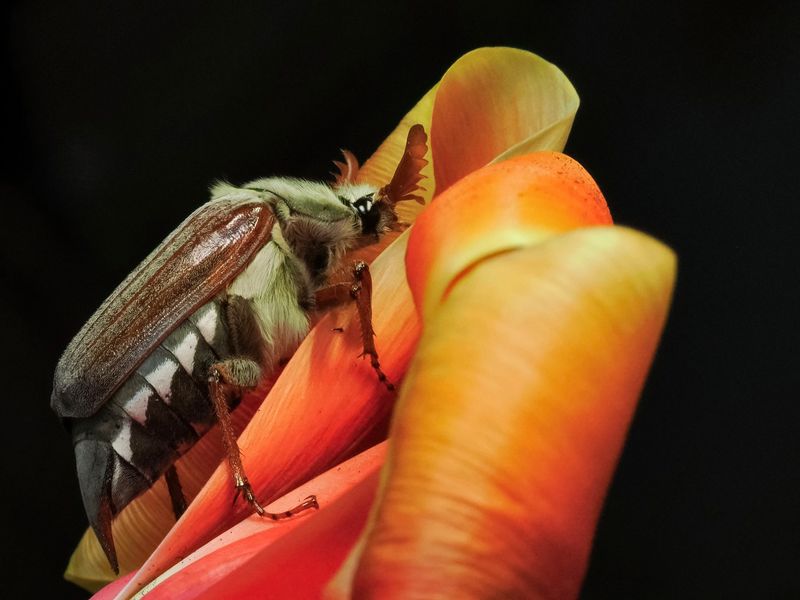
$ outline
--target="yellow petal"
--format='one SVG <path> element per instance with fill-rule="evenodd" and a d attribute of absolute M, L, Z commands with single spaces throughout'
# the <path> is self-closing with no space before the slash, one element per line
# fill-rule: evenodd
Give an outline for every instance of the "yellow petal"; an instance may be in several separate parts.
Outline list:
<path fill-rule="evenodd" d="M 417 597 L 435 592 L 438 597 L 576 597 L 583 578 L 596 522 L 630 420 L 666 316 L 675 274 L 675 257 L 668 248 L 642 234 L 622 228 L 598 227 L 562 234 L 540 244 L 487 258 L 460 276 L 450 292 L 426 318 L 425 329 L 396 409 L 383 488 L 354 582 L 356 597 Z"/>
<path fill-rule="evenodd" d="M 540 150 L 560 151 L 564 148 L 579 102 L 576 91 L 564 74 L 552 64 L 529 52 L 512 48 L 478 48 L 464 55 L 447 70 L 441 81 L 434 86 L 401 121 L 359 172 L 359 180 L 378 184 L 390 180 L 404 149 L 407 131 L 415 123 L 422 124 L 430 137 L 431 149 L 428 166 L 421 172 L 427 177 L 421 184 L 428 190 L 422 194 L 426 202 L 465 175 L 489 163 Z M 414 203 L 404 203 L 397 208 L 401 220 L 412 223 L 422 208 Z"/>
<path fill-rule="evenodd" d="M 437 195 L 459 179 L 489 163 L 540 150 L 562 151 L 566 142 L 579 102 L 577 93 L 567 78 L 556 66 L 533 54 L 522 50 L 498 47 L 476 50 L 460 58 L 443 77 L 435 100 L 430 133 Z"/>

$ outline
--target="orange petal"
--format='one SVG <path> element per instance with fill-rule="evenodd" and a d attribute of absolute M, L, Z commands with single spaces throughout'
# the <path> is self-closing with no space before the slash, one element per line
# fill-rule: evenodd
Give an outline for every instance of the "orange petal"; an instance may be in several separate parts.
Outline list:
<path fill-rule="evenodd" d="M 441 597 L 576 597 L 580 589 L 599 512 L 666 316 L 674 279 L 675 261 L 671 251 L 645 235 L 622 228 L 605 227 L 584 229 L 551 238 L 544 243 L 488 258 L 463 274 L 440 305 L 427 315 L 424 333 L 399 399 L 391 432 L 391 447 L 378 506 L 355 578 L 353 591 L 357 597 L 418 597 L 434 591 Z"/>
<path fill-rule="evenodd" d="M 319 511 L 308 511 L 295 518 L 277 523 L 254 515 L 241 522 L 179 563 L 146 588 L 147 598 L 184 600 L 221 597 L 252 598 L 261 596 L 258 590 L 270 589 L 270 597 L 317 597 L 326 582 L 339 566 L 362 529 L 377 486 L 378 471 L 384 460 L 386 447 L 385 442 L 368 450 L 328 471 L 297 489 L 269 508 L 279 511 L 314 493 L 320 504 Z"/>
<path fill-rule="evenodd" d="M 501 47 L 476 50 L 460 58 L 443 76 L 434 104 L 430 133 L 437 195 L 459 179 L 489 163 L 540 150 L 562 151 L 564 147 L 579 103 L 576 91 L 563 73 L 554 65 L 531 53 L 521 50 Z"/>
<path fill-rule="evenodd" d="M 610 224 L 612 220 L 603 196 L 593 179 L 578 162 L 565 155 L 552 152 L 539 152 L 492 165 L 468 176 L 437 198 L 435 210 L 426 211 L 415 223 L 407 260 L 409 280 L 417 305 L 426 312 L 440 300 L 457 275 L 483 257 L 538 242 L 557 233 L 585 225 Z"/>

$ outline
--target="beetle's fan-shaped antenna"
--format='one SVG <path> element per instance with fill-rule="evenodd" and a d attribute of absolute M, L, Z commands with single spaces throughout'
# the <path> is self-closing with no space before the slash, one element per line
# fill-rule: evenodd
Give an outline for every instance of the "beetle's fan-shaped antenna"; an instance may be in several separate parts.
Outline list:
<path fill-rule="evenodd" d="M 392 205 L 404 200 L 414 200 L 421 204 L 425 204 L 423 198 L 413 193 L 418 190 L 425 191 L 425 189 L 418 185 L 419 181 L 425 177 L 420 171 L 429 163 L 424 157 L 427 152 L 427 135 L 422 124 L 415 124 L 409 130 L 405 150 L 396 170 L 391 182 L 379 190 L 379 196 L 387 198 Z"/>
<path fill-rule="evenodd" d="M 359 169 L 359 164 L 355 155 L 348 150 L 343 149 L 341 150 L 345 162 L 333 160 L 334 164 L 340 173 L 335 173 L 331 172 L 331 175 L 334 176 L 334 184 L 336 186 L 355 182 Z"/>

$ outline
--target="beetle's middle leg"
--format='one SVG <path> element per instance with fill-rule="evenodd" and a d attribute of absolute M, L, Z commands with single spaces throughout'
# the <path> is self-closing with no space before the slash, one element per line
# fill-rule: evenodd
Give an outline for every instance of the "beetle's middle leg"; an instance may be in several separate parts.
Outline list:
<path fill-rule="evenodd" d="M 352 267 L 353 280 L 350 282 L 338 283 L 326 286 L 318 290 L 315 297 L 317 308 L 321 308 L 343 304 L 349 301 L 355 301 L 358 313 L 363 346 L 362 356 L 369 356 L 372 367 L 381 382 L 391 391 L 395 389 L 394 385 L 383 372 L 381 368 L 374 340 L 375 334 L 372 325 L 372 280 L 367 263 L 363 261 L 357 261 Z"/>

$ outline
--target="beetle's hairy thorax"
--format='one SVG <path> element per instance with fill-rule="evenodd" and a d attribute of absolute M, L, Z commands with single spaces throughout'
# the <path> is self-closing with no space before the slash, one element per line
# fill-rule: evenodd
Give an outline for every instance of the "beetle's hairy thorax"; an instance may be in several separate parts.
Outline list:
<path fill-rule="evenodd" d="M 273 228 L 273 239 L 290 252 L 292 257 L 298 261 L 312 287 L 317 288 L 326 283 L 331 273 L 335 271 L 347 249 L 353 246 L 359 235 L 358 222 L 356 218 L 331 222 L 322 221 L 298 215 Z"/>
<path fill-rule="evenodd" d="M 263 344 L 261 355 L 256 359 L 262 367 L 263 375 L 273 372 L 279 362 L 291 356 L 309 330 L 308 310 L 312 305 L 315 288 L 313 281 L 304 264 L 288 248 L 282 238 L 280 229 L 277 224 L 272 230 L 272 240 L 260 250 L 250 265 L 232 282 L 227 291 L 230 296 L 237 296 L 248 300 L 255 314 Z"/>

